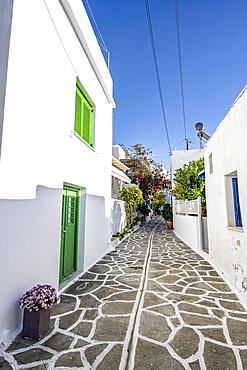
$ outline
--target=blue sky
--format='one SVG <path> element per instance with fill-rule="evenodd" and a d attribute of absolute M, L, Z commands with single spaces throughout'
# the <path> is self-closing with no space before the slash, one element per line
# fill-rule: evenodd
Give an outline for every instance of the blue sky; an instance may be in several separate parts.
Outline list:
<path fill-rule="evenodd" d="M 193 141 L 192 148 L 198 147 L 198 141 L 195 134 L 194 126 L 197 121 L 203 121 L 209 134 L 213 132 L 229 108 L 231 104 L 247 82 L 247 0 L 179 0 L 183 64 L 186 116 L 188 136 Z M 157 161 L 163 161 L 168 165 L 169 161 L 167 144 L 159 99 L 144 5 L 144 0 L 89 0 L 97 22 L 111 55 L 111 64 L 110 68 L 114 83 L 114 95 L 117 105 L 114 114 L 114 143 L 121 143 L 128 147 L 136 143 L 141 143 L 151 149 Z M 172 149 L 184 149 L 184 136 L 179 78 L 174 6 L 174 0 L 149 0 L 150 5 L 166 110 L 168 127 Z"/>

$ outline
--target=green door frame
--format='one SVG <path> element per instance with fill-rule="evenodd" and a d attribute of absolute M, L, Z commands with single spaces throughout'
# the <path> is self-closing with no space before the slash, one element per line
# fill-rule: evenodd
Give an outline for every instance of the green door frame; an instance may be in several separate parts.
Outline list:
<path fill-rule="evenodd" d="M 80 204 L 81 188 L 72 184 L 64 183 L 63 190 L 62 212 L 61 227 L 61 235 L 60 258 L 60 262 L 59 281 L 61 282 L 67 278 L 73 273 L 66 275 L 64 273 L 64 261 L 65 255 L 64 257 L 65 243 L 65 234 L 66 230 L 64 229 L 65 225 L 65 219 L 67 219 L 67 210 L 68 212 L 67 205 L 67 201 L 65 201 L 66 197 L 64 194 L 65 191 L 72 191 L 77 193 L 76 197 L 75 212 L 75 231 L 74 258 L 74 270 L 75 272 L 78 268 L 78 241 L 79 219 L 79 212 Z"/>

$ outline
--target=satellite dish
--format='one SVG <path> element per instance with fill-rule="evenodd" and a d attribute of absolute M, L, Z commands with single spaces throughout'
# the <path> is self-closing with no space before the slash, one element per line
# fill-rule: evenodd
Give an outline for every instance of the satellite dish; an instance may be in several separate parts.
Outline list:
<path fill-rule="evenodd" d="M 201 122 L 197 122 L 199 123 L 196 123 L 195 127 L 197 132 L 201 132 L 203 129 L 203 123 Z"/>

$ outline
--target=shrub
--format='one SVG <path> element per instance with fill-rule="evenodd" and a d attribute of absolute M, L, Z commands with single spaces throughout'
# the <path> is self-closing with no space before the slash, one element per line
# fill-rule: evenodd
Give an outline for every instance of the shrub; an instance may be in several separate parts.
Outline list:
<path fill-rule="evenodd" d="M 130 229 L 132 227 L 134 220 L 135 212 L 137 208 L 143 201 L 142 191 L 136 186 L 131 186 L 129 187 L 124 187 L 121 192 L 120 196 L 123 201 L 125 201 L 125 208 L 127 221 L 127 225 Z"/>
<path fill-rule="evenodd" d="M 202 205 L 204 208 L 206 204 L 205 197 L 205 182 L 204 178 L 199 178 L 199 174 L 204 168 L 204 159 L 202 158 L 196 161 L 192 161 L 185 165 L 181 168 L 176 170 L 174 176 L 174 181 L 175 187 L 173 191 L 173 195 L 174 195 L 176 199 L 186 200 L 192 200 L 197 198 L 200 196 L 202 201 Z"/>

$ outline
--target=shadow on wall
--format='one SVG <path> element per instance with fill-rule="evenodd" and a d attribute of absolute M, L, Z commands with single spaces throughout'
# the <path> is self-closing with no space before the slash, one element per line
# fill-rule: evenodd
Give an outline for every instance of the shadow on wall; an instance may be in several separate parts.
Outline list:
<path fill-rule="evenodd" d="M 111 245 L 111 234 L 110 230 L 111 226 L 111 214 L 110 203 L 107 208 L 106 202 L 104 197 L 100 196 L 91 195 L 87 194 L 86 197 L 85 237 L 85 260 L 84 269 L 86 270 L 96 262 L 110 249 Z"/>
<path fill-rule="evenodd" d="M 19 328 L 21 324 L 21 311 L 19 308 L 18 301 L 21 296 L 26 290 L 39 283 L 48 283 L 58 288 L 60 243 L 60 231 L 62 190 L 38 186 L 37 191 L 36 198 L 31 200 L 0 200 L 0 266 L 0 276 L 2 283 L 0 286 L 0 295 L 1 299 L 0 312 L 0 342 L 8 340 L 8 336 L 14 334 Z"/>
<path fill-rule="evenodd" d="M 125 212 L 124 206 L 124 202 L 119 200 L 116 200 L 112 199 L 111 216 L 111 232 L 112 234 L 121 233 L 123 229 L 126 225 Z"/>

